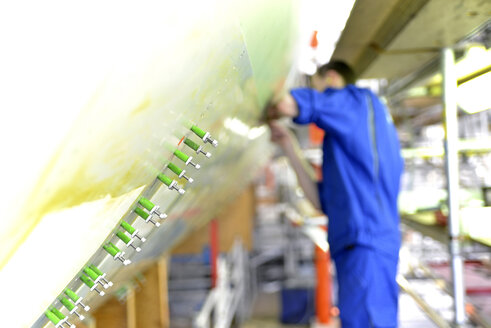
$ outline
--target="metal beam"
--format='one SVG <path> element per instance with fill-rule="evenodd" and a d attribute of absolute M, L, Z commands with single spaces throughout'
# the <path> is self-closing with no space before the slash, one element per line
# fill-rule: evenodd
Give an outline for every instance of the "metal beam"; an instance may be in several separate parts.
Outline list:
<path fill-rule="evenodd" d="M 457 90 L 457 80 L 455 72 L 455 61 L 453 49 L 447 47 L 442 49 L 441 56 L 441 66 L 443 78 L 443 98 L 445 121 L 445 154 L 448 200 L 449 215 L 448 219 L 449 241 L 449 248 L 451 257 L 452 277 L 452 285 L 454 297 L 454 311 L 455 315 L 454 320 L 457 327 L 463 326 L 466 320 L 465 311 L 464 290 L 463 267 L 461 248 L 459 213 L 459 180 L 458 157 L 458 131 L 457 108 L 456 96 Z"/>
<path fill-rule="evenodd" d="M 361 75 L 377 57 L 380 53 L 375 49 L 386 49 L 395 38 L 429 1 L 430 0 L 415 0 L 411 1 L 399 1 L 398 5 L 395 7 L 384 23 L 377 31 L 370 44 L 366 45 L 365 48 L 354 64 L 354 69 L 357 74 Z"/>

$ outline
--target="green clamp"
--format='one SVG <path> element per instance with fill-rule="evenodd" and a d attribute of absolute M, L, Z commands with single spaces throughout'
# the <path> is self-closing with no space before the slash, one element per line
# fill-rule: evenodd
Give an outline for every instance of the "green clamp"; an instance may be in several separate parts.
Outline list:
<path fill-rule="evenodd" d="M 185 163 L 186 166 L 190 164 L 196 168 L 196 169 L 200 169 L 200 165 L 193 162 L 192 161 L 193 157 L 187 155 L 181 151 L 176 149 L 174 152 L 174 155 L 178 158 Z"/>
<path fill-rule="evenodd" d="M 177 182 L 169 178 L 169 177 L 162 173 L 160 173 L 157 177 L 158 179 L 166 185 L 169 187 L 167 188 L 171 190 L 173 189 L 177 191 L 181 195 L 185 193 L 185 190 L 181 188 L 180 187 L 177 183 Z"/>
<path fill-rule="evenodd" d="M 88 267 L 84 267 L 83 272 L 88 276 L 96 283 L 98 283 L 100 279 L 99 280 L 99 275 L 90 268 Z"/>
<path fill-rule="evenodd" d="M 206 133 L 206 132 L 202 130 L 198 127 L 194 125 L 191 127 L 191 131 L 192 131 L 198 136 L 203 139 L 204 137 L 205 139 Z"/>
<path fill-rule="evenodd" d="M 159 227 L 160 225 L 160 223 L 152 219 L 152 215 L 151 215 L 146 212 L 141 208 L 140 207 L 136 207 L 134 211 L 137 214 L 142 218 L 148 223 L 149 222 L 153 223 L 155 226 Z"/>
<path fill-rule="evenodd" d="M 104 245 L 103 247 L 110 255 L 114 257 L 118 255 L 120 253 L 119 249 L 113 247 L 109 244 Z"/>
<path fill-rule="evenodd" d="M 141 205 L 149 211 L 153 211 L 152 210 L 156 205 L 151 202 L 151 201 L 144 197 L 141 197 L 138 202 L 139 202 L 140 206 Z"/>
<path fill-rule="evenodd" d="M 125 266 L 130 264 L 132 262 L 128 259 L 125 259 L 124 256 L 124 252 L 123 252 L 111 242 L 110 242 L 102 247 L 112 256 L 114 260 L 120 260 Z"/>
<path fill-rule="evenodd" d="M 66 317 L 63 313 L 56 308 L 53 307 L 50 309 L 53 314 L 55 314 L 58 319 L 61 320 L 65 319 Z"/>
<path fill-rule="evenodd" d="M 94 265 L 92 264 L 88 267 L 93 271 L 99 276 L 105 276 L 105 274 L 99 269 Z"/>
<path fill-rule="evenodd" d="M 194 124 L 191 128 L 191 131 L 195 133 L 198 136 L 206 143 L 206 142 L 210 143 L 215 147 L 219 146 L 218 145 L 218 141 L 213 139 L 208 131 L 207 133 L 195 125 Z"/>
<path fill-rule="evenodd" d="M 99 284 L 105 289 L 107 289 L 109 286 L 108 282 L 105 280 L 102 274 L 99 274 L 90 267 L 85 267 L 83 270 L 85 274 L 91 278 L 94 282 L 94 283 Z"/>
<path fill-rule="evenodd" d="M 120 226 L 130 234 L 132 238 L 136 237 L 142 241 L 140 242 L 145 242 L 146 240 L 146 238 L 141 236 L 138 234 L 138 230 L 136 229 L 131 225 L 125 221 L 120 222 Z M 149 215 L 147 213 L 140 209 L 147 217 L 147 219 Z"/>
<path fill-rule="evenodd" d="M 160 219 L 164 219 L 168 216 L 164 213 L 161 213 L 159 210 L 160 207 L 159 206 L 152 203 L 151 201 L 144 197 L 141 197 L 139 200 L 139 204 L 141 205 L 149 211 L 150 216 L 155 215 L 159 216 Z"/>
<path fill-rule="evenodd" d="M 167 167 L 180 178 L 184 178 L 190 182 L 188 183 L 193 183 L 194 179 L 191 178 L 186 176 L 185 173 L 186 172 L 185 170 L 180 168 L 174 164 L 173 163 L 169 163 Z"/>
<path fill-rule="evenodd" d="M 53 307 L 50 308 L 50 309 L 45 312 L 46 316 L 53 322 L 58 321 L 55 325 L 56 328 L 63 327 L 64 324 L 68 325 L 68 327 L 75 327 L 75 325 L 73 325 L 66 319 L 68 319 L 62 312 L 57 309 Z M 49 315 L 50 312 L 53 315 Z M 58 320 L 52 320 L 56 318 Z"/>
<path fill-rule="evenodd" d="M 106 290 L 109 287 L 113 286 L 113 283 L 105 278 L 106 276 L 106 274 L 104 273 L 98 268 L 94 265 L 92 263 L 89 267 L 91 270 L 95 272 L 104 283 L 107 287 L 105 286 Z"/>
<path fill-rule="evenodd" d="M 71 301 L 64 297 L 63 296 L 60 300 L 60 301 L 63 305 L 63 306 L 69 310 L 70 314 L 74 314 L 78 316 L 80 320 L 84 320 L 85 318 L 85 317 L 77 312 L 78 307 L 71 302 Z"/>
<path fill-rule="evenodd" d="M 213 155 L 212 154 L 203 150 L 204 147 L 199 145 L 192 140 L 188 138 L 187 137 L 184 141 L 185 144 L 192 149 L 198 154 L 202 154 L 209 158 Z"/>
<path fill-rule="evenodd" d="M 76 304 L 74 305 L 79 305 L 83 307 L 85 311 L 89 311 L 90 310 L 90 306 L 88 306 L 82 303 L 83 297 L 78 296 L 77 294 L 70 289 L 68 288 L 67 287 L 64 291 L 65 295 L 66 295 Z"/>
<path fill-rule="evenodd" d="M 140 207 L 136 207 L 138 208 L 135 208 L 135 213 L 136 213 L 145 220 L 147 220 L 150 215 L 142 209 Z"/>
<path fill-rule="evenodd" d="M 57 327 L 61 326 L 58 324 L 62 321 L 50 310 L 46 310 L 45 312 L 45 316 Z"/>
<path fill-rule="evenodd" d="M 66 298 L 64 297 L 63 296 L 60 300 L 60 301 L 69 311 L 73 311 L 71 310 L 76 309 L 76 306 L 70 301 Z"/>
<path fill-rule="evenodd" d="M 91 291 L 95 291 L 94 290 L 99 293 L 100 296 L 104 296 L 105 294 L 105 292 L 98 289 L 97 287 L 98 285 L 93 282 L 90 278 L 83 274 L 80 275 L 80 280 L 87 286 L 89 287 Z"/>
<path fill-rule="evenodd" d="M 127 246 L 127 247 L 131 247 L 135 249 L 136 252 L 140 252 L 141 250 L 141 248 L 140 247 L 136 247 L 133 243 L 134 241 L 135 240 L 128 236 L 123 232 L 119 230 L 116 234 L 118 238 L 124 242 Z"/>

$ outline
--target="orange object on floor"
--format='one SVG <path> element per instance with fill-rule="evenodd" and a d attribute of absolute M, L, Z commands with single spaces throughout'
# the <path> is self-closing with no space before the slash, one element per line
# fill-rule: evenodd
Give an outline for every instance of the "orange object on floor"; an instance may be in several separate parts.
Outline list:
<path fill-rule="evenodd" d="M 320 247 L 316 246 L 315 249 L 315 260 L 317 280 L 316 293 L 316 311 L 317 319 L 318 323 L 323 324 L 328 324 L 331 319 L 331 309 L 332 305 L 331 298 L 331 276 L 329 271 L 330 263 L 330 256 L 328 252 L 324 252 Z"/>
<path fill-rule="evenodd" d="M 317 281 L 316 292 L 316 308 L 317 322 L 320 324 L 330 324 L 332 312 L 332 302 L 331 295 L 332 281 L 329 269 L 331 265 L 330 255 L 329 251 L 325 252 L 319 247 L 315 245 L 315 261 Z M 325 133 L 326 132 L 314 124 L 309 124 L 309 134 L 311 145 L 318 147 L 322 145 Z M 317 178 L 320 182 L 322 179 L 322 166 L 312 164 L 316 172 Z M 327 230 L 327 226 L 322 226 L 323 229 Z"/>

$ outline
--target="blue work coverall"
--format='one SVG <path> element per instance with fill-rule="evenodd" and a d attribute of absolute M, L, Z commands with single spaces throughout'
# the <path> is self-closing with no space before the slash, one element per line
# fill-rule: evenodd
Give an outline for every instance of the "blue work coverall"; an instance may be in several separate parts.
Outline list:
<path fill-rule="evenodd" d="M 293 121 L 299 124 L 314 123 L 326 132 L 323 143 L 323 163 L 322 167 L 323 179 L 319 186 L 319 195 L 322 208 L 329 218 L 328 229 L 328 239 L 331 254 L 335 262 L 339 289 L 338 294 L 338 302 L 342 327 L 397 327 L 398 286 L 395 281 L 400 243 L 399 218 L 397 204 L 397 199 L 403 165 L 397 133 L 387 109 L 371 91 L 351 85 L 341 89 L 328 88 L 322 93 L 310 88 L 292 89 L 291 94 L 298 104 L 299 114 Z"/>

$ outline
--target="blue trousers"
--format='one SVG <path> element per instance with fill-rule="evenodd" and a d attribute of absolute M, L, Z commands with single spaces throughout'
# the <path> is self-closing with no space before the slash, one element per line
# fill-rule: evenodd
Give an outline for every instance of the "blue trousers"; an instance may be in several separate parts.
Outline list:
<path fill-rule="evenodd" d="M 399 289 L 395 279 L 396 278 L 398 258 L 397 254 L 398 250 L 394 250 L 394 257 L 376 250 L 362 246 L 356 245 L 338 253 L 333 257 L 336 266 L 338 285 L 338 303 L 342 328 L 380 328 L 397 327 L 398 323 L 397 313 L 398 309 L 398 295 Z"/>

